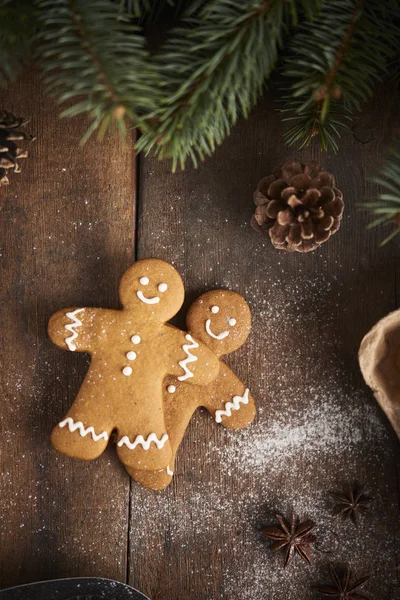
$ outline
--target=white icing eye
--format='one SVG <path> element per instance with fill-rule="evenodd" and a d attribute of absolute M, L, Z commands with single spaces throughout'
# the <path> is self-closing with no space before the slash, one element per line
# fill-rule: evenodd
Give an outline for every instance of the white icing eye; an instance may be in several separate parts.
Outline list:
<path fill-rule="evenodd" d="M 127 366 L 122 369 L 122 371 L 123 375 L 128 376 L 130 376 L 132 373 L 132 368 L 128 366 Z"/>
<path fill-rule="evenodd" d="M 231 326 L 235 326 L 237 322 L 235 318 L 229 318 L 228 320 L 228 324 Z"/>
<path fill-rule="evenodd" d="M 149 284 L 149 278 L 145 276 L 144 276 L 139 279 L 140 284 L 145 286 Z"/>
<path fill-rule="evenodd" d="M 217 314 L 218 313 L 220 309 L 219 306 L 215 306 L 217 305 L 213 306 L 212 305 L 211 311 L 213 314 Z"/>
<path fill-rule="evenodd" d="M 172 385 L 170 385 L 167 387 L 167 391 L 171 394 L 173 394 L 176 390 L 176 386 Z"/>
<path fill-rule="evenodd" d="M 126 354 L 126 358 L 131 361 L 133 361 L 135 360 L 137 356 L 136 352 L 132 351 L 130 351 Z"/>
<path fill-rule="evenodd" d="M 136 345 L 140 343 L 141 341 L 141 339 L 139 335 L 133 335 L 131 338 L 131 342 Z"/>
<path fill-rule="evenodd" d="M 164 292 L 168 289 L 168 285 L 165 283 L 160 283 L 158 286 L 158 291 L 160 292 Z"/>

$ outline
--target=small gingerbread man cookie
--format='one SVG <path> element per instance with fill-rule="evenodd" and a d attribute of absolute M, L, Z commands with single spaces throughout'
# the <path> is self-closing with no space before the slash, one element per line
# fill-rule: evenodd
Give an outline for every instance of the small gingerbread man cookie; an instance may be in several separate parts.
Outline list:
<path fill-rule="evenodd" d="M 213 382 L 207 385 L 189 386 L 173 377 L 168 377 L 164 383 L 164 405 L 166 426 L 172 445 L 173 459 L 167 468 L 151 472 L 127 468 L 130 475 L 143 486 L 157 490 L 163 489 L 171 482 L 176 454 L 192 415 L 198 407 L 205 407 L 219 423 L 230 429 L 242 429 L 254 420 L 256 412 L 255 403 L 248 389 L 224 362 L 220 361 L 219 374 Z M 190 334 L 207 345 L 218 356 L 230 353 L 242 346 L 249 334 L 251 325 L 251 314 L 248 305 L 240 295 L 232 291 L 216 290 L 203 294 L 191 306 L 187 315 L 187 327 Z"/>
<path fill-rule="evenodd" d="M 53 430 L 51 440 L 54 447 L 62 453 L 81 459 L 95 459 L 105 450 L 112 430 L 117 429 L 117 450 L 119 457 L 124 464 L 139 470 L 153 470 L 165 468 L 172 461 L 172 450 L 164 419 L 163 382 L 167 375 L 174 375 L 177 382 L 205 385 L 216 378 L 219 368 L 218 358 L 204 343 L 196 341 L 191 335 L 165 323 L 180 310 L 184 297 L 184 287 L 180 276 L 170 264 L 158 259 L 146 259 L 133 264 L 122 277 L 119 291 L 123 310 L 113 310 L 94 308 L 67 308 L 56 313 L 50 320 L 48 329 L 50 338 L 62 349 L 89 353 L 92 357 L 90 367 L 76 399 L 65 417 Z"/>

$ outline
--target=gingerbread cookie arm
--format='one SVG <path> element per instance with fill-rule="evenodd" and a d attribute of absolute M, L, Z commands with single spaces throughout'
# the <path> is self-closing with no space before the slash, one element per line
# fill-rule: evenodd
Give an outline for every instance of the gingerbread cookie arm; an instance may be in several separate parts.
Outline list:
<path fill-rule="evenodd" d="M 232 371 L 226 364 L 221 361 L 220 371 L 218 377 L 212 384 L 201 389 L 199 401 L 201 406 L 204 406 L 211 414 L 217 422 L 230 429 L 240 429 L 246 427 L 254 420 L 256 413 L 256 407 L 255 402 L 248 389 L 245 385 Z"/>
<path fill-rule="evenodd" d="M 182 382 L 197 385 L 206 385 L 212 382 L 217 377 L 219 370 L 219 358 L 205 344 L 194 339 L 191 334 L 186 334 L 175 328 L 170 328 L 174 331 L 175 343 L 179 344 L 180 350 L 177 354 L 177 360 L 172 365 L 169 374 L 177 377 L 178 382 Z"/>
<path fill-rule="evenodd" d="M 91 308 L 83 307 L 81 308 L 66 308 L 57 312 L 50 318 L 48 326 L 48 334 L 51 340 L 59 347 L 65 350 L 81 352 L 90 352 L 96 344 L 100 336 L 100 331 L 96 331 L 99 326 L 97 320 L 97 316 L 106 312 L 106 309 Z"/>

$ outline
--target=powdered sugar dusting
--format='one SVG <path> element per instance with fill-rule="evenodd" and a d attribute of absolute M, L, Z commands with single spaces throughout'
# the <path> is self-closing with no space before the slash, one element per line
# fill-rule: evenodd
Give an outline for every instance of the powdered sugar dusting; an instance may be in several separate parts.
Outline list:
<path fill-rule="evenodd" d="M 197 414 L 188 431 L 178 458 L 174 487 L 157 496 L 134 485 L 131 542 L 132 560 L 140 573 L 140 549 L 144 543 L 153 558 L 159 578 L 147 593 L 154 597 L 168 597 L 168 579 L 162 571 L 183 573 L 189 570 L 191 579 L 178 582 L 183 596 L 195 600 L 202 598 L 213 600 L 308 600 L 313 597 L 312 586 L 328 580 L 327 567 L 329 560 L 349 563 L 358 576 L 370 571 L 375 575 L 365 588 L 377 598 L 389 598 L 394 572 L 393 557 L 394 533 L 387 502 L 396 502 L 393 490 L 387 483 L 394 474 L 388 430 L 376 404 L 363 387 L 359 372 L 343 361 L 336 326 L 335 308 L 328 311 L 332 289 L 328 282 L 323 288 L 315 282 L 294 281 L 289 285 L 276 280 L 268 284 L 268 294 L 252 296 L 252 290 L 241 291 L 251 304 L 254 318 L 252 335 L 247 345 L 228 361 L 249 386 L 258 403 L 258 421 L 243 431 L 231 431 L 216 426 L 208 416 Z M 318 550 L 313 550 L 313 564 L 309 566 L 297 560 L 286 570 L 282 570 L 282 556 L 270 552 L 271 542 L 261 537 L 261 527 L 274 523 L 277 510 L 289 515 L 295 510 L 302 518 L 312 518 L 317 524 Z M 367 482 L 368 490 L 376 498 L 358 528 L 333 516 L 330 492 L 358 479 Z M 252 356 L 251 365 L 242 360 L 244 356 Z M 334 293 L 340 298 L 340 287 Z"/>
<path fill-rule="evenodd" d="M 348 406 L 344 408 L 336 402 L 337 391 L 313 388 L 307 392 L 308 405 L 303 413 L 293 415 L 288 422 L 286 413 L 280 414 L 270 422 L 267 417 L 246 432 L 227 433 L 229 450 L 224 446 L 217 451 L 225 457 L 224 465 L 236 466 L 244 470 L 251 469 L 252 473 L 262 473 L 267 469 L 279 470 L 301 453 L 318 455 L 320 459 L 325 458 L 339 457 L 345 452 L 355 451 L 358 447 L 373 439 L 375 435 L 382 436 L 383 427 L 373 407 L 364 405 L 363 394 L 356 390 L 350 399 Z M 262 416 L 266 413 L 265 409 L 260 408 Z"/>

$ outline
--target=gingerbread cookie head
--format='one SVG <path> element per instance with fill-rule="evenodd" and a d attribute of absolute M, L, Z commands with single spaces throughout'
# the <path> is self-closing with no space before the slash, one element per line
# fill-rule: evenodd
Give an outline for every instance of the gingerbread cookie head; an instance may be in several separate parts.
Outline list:
<path fill-rule="evenodd" d="M 249 307 L 245 300 L 238 293 L 227 290 L 214 290 L 201 295 L 191 306 L 188 312 L 186 321 L 188 330 L 199 340 L 206 344 L 215 354 L 219 356 L 233 352 L 243 345 L 249 335 L 251 326 L 251 315 Z"/>
<path fill-rule="evenodd" d="M 120 283 L 119 293 L 121 301 L 125 309 L 133 311 L 138 319 L 149 319 L 161 322 L 166 322 L 174 316 L 182 306 L 184 298 L 184 287 L 181 277 L 173 266 L 161 259 L 145 259 L 134 263 L 124 274 Z"/>

